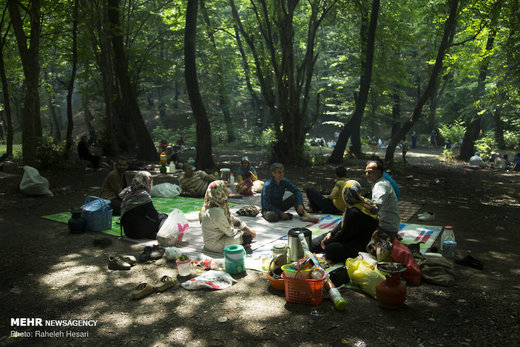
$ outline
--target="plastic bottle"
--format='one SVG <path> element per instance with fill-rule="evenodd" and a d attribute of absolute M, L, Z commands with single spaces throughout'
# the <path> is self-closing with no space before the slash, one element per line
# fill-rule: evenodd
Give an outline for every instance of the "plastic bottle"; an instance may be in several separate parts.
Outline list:
<path fill-rule="evenodd" d="M 173 161 L 171 161 L 169 165 L 169 169 L 170 173 L 175 173 L 176 169 L 175 165 Z"/>
<path fill-rule="evenodd" d="M 441 241 L 440 248 L 441 252 L 445 257 L 452 258 L 455 256 L 456 243 L 455 238 L 454 231 L 452 226 L 445 226 L 444 225 L 443 230 L 441 237 Z"/>
<path fill-rule="evenodd" d="M 234 185 L 235 183 L 235 179 L 233 174 L 231 172 L 230 177 L 230 185 Z"/>
<path fill-rule="evenodd" d="M 160 164 L 165 165 L 166 165 L 167 161 L 167 156 L 165 152 L 161 152 L 160 155 Z"/>

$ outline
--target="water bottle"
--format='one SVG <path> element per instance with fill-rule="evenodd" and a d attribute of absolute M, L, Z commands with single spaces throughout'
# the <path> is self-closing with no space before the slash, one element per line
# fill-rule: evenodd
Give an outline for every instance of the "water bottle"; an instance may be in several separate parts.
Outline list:
<path fill-rule="evenodd" d="M 441 242 L 440 249 L 443 256 L 447 258 L 453 258 L 455 257 L 455 253 L 457 242 L 456 244 L 455 238 L 454 231 L 452 226 L 444 226 L 443 229 L 441 237 Z"/>
<path fill-rule="evenodd" d="M 233 174 L 231 172 L 230 177 L 230 185 L 234 185 L 235 183 L 235 179 Z"/>
<path fill-rule="evenodd" d="M 173 161 L 171 161 L 169 165 L 169 169 L 170 173 L 175 173 L 176 169 L 175 165 Z"/>

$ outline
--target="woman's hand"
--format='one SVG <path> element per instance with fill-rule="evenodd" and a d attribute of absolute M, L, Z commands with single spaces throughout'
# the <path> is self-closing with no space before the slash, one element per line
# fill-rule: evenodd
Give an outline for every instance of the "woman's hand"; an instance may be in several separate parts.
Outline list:
<path fill-rule="evenodd" d="M 252 236 L 252 238 L 256 238 L 256 232 L 248 227 L 246 226 L 244 229 L 244 231 L 249 232 Z"/>
<path fill-rule="evenodd" d="M 320 244 L 322 249 L 325 250 L 325 241 L 329 239 L 331 237 L 331 233 L 327 233 L 325 237 L 322 240 Z"/>

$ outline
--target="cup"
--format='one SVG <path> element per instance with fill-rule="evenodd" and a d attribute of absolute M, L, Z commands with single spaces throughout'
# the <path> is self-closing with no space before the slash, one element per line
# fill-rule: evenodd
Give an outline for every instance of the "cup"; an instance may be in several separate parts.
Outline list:
<path fill-rule="evenodd" d="M 442 241 L 442 255 L 447 258 L 454 258 L 457 244 L 456 241 L 452 240 L 446 240 Z"/>

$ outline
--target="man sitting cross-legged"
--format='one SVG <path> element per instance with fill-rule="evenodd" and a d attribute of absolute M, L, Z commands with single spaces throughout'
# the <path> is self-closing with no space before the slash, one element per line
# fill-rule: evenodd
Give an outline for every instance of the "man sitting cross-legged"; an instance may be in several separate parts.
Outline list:
<path fill-rule="evenodd" d="M 299 189 L 286 178 L 284 177 L 285 173 L 283 164 L 279 163 L 273 163 L 271 166 L 272 177 L 266 181 L 263 186 L 261 194 L 262 215 L 268 222 L 276 222 L 280 220 L 288 220 L 292 218 L 291 214 L 284 212 L 293 206 L 300 217 L 305 221 L 316 222 L 320 219 L 310 216 L 304 209 L 302 194 Z M 293 194 L 284 200 L 283 197 L 286 190 L 292 192 Z"/>

